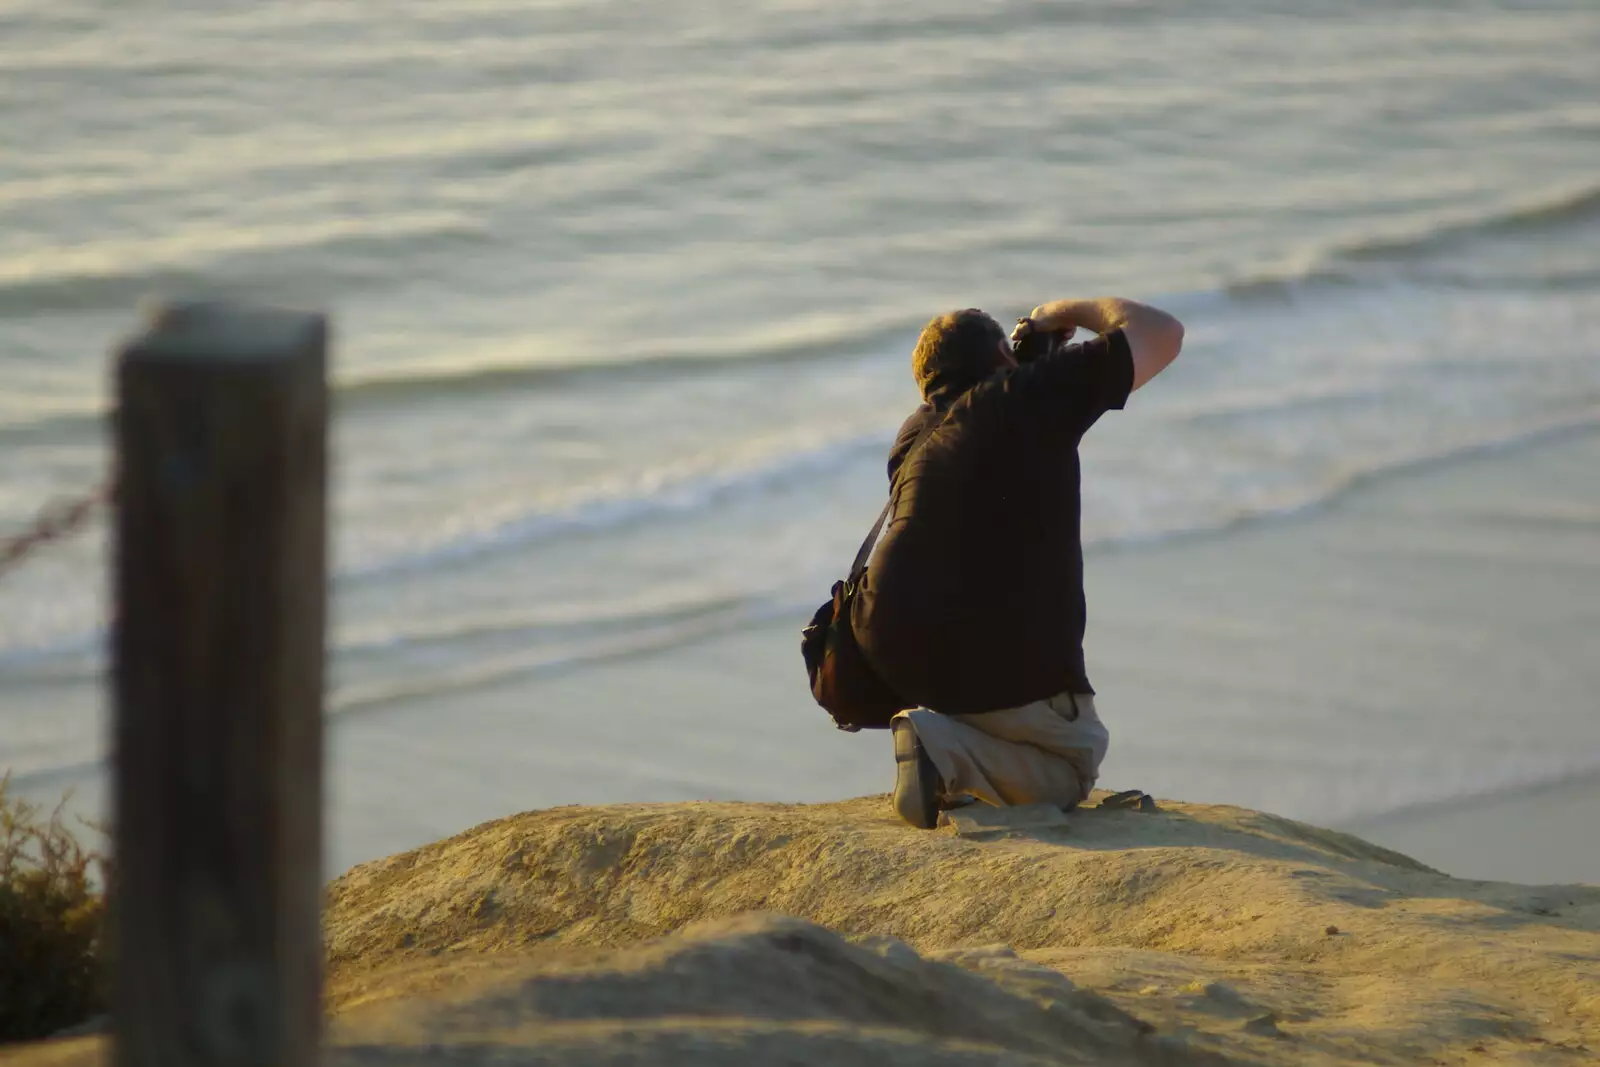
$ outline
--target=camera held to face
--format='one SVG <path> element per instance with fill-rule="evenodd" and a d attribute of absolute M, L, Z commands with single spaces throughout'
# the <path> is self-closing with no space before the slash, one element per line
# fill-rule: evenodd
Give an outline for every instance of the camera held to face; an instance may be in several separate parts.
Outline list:
<path fill-rule="evenodd" d="M 1056 331 L 1045 331 L 1037 328 L 1032 319 L 1025 317 L 1019 319 L 1011 337 L 1013 355 L 1019 364 L 1025 364 L 1055 352 L 1068 343 L 1076 331 L 1072 328 Z"/>

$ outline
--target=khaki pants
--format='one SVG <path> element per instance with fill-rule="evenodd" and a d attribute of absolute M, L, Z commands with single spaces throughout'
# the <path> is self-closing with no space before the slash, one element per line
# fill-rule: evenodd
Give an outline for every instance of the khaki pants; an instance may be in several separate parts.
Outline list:
<path fill-rule="evenodd" d="M 1093 696 L 1085 694 L 1064 694 L 1017 708 L 972 715 L 946 715 L 927 709 L 912 709 L 895 717 L 910 721 L 951 796 L 968 794 L 995 806 L 1047 803 L 1071 808 L 1086 798 L 1094 785 L 1110 738 L 1095 709 Z"/>

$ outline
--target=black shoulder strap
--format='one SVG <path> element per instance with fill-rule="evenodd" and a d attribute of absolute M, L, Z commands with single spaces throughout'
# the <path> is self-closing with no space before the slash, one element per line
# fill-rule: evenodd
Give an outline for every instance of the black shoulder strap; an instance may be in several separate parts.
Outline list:
<path fill-rule="evenodd" d="M 848 580 L 851 584 L 857 582 L 865 571 L 872 551 L 892 508 L 893 502 L 893 491 L 891 487 L 890 497 L 859 549 L 849 573 Z M 919 433 L 902 461 L 898 470 L 903 470 L 920 448 L 938 427 L 942 425 L 948 415 L 948 410 L 944 416 L 932 421 Z"/>
<path fill-rule="evenodd" d="M 890 500 L 884 507 L 858 551 L 849 573 L 848 581 L 852 584 L 858 581 L 865 571 L 871 554 L 892 506 L 892 495 Z"/>

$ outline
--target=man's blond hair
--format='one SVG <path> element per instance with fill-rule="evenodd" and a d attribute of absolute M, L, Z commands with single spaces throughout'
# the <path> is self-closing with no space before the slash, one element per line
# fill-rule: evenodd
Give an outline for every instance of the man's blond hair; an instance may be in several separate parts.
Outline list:
<path fill-rule="evenodd" d="M 919 389 L 926 400 L 936 391 L 959 394 L 990 375 L 1003 364 L 997 349 L 1007 343 L 1007 335 L 997 321 L 979 309 L 969 308 L 944 313 L 931 320 L 922 330 L 912 354 L 912 369 Z"/>

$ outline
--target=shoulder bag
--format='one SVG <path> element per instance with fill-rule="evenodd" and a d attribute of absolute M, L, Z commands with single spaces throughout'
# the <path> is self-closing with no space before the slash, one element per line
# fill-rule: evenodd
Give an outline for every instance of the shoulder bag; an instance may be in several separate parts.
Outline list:
<path fill-rule="evenodd" d="M 863 729 L 887 729 L 893 716 L 909 705 L 885 683 L 867 661 L 854 635 L 850 609 L 866 572 L 870 555 L 893 506 L 893 492 L 857 553 L 847 578 L 833 583 L 830 600 L 822 604 L 802 632 L 801 650 L 815 701 L 831 715 L 838 729 L 853 732 Z M 942 417 L 922 432 L 901 463 L 901 471 L 943 421 Z"/>

